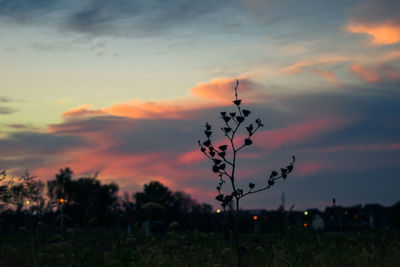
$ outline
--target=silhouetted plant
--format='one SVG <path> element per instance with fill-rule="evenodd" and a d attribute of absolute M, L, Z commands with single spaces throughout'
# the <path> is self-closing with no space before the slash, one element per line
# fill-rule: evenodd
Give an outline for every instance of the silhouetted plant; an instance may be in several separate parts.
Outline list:
<path fill-rule="evenodd" d="M 258 118 L 246 127 L 247 135 L 244 139 L 242 144 L 238 145 L 236 141 L 240 136 L 236 135 L 241 126 L 249 119 L 250 110 L 241 108 L 242 100 L 238 98 L 237 90 L 240 82 L 236 79 L 236 85 L 234 89 L 235 93 L 235 97 L 233 103 L 237 110 L 236 112 L 220 112 L 220 117 L 223 121 L 224 125 L 221 129 L 222 133 L 228 140 L 228 144 L 224 144 L 217 147 L 214 147 L 210 137 L 213 133 L 212 128 L 206 121 L 204 133 L 207 139 L 204 142 L 198 141 L 199 146 L 202 153 L 213 162 L 212 171 L 217 174 L 219 178 L 219 182 L 216 188 L 218 192 L 216 198 L 221 204 L 224 209 L 228 206 L 234 210 L 234 241 L 236 249 L 238 262 L 238 266 L 241 267 L 242 255 L 242 251 L 238 240 L 240 199 L 248 195 L 266 190 L 273 186 L 278 179 L 285 179 L 294 170 L 295 157 L 292 155 L 292 160 L 285 168 L 281 168 L 279 172 L 274 170 L 267 178 L 265 184 L 256 190 L 255 184 L 250 182 L 246 191 L 238 187 L 236 181 L 237 153 L 244 148 L 253 145 L 252 137 L 256 133 L 258 129 L 264 126 L 261 120 Z M 222 187 L 226 182 L 224 178 L 226 178 L 230 181 L 232 188 L 232 192 L 227 194 L 222 194 Z M 231 157 L 227 156 L 229 151 L 231 151 Z"/>

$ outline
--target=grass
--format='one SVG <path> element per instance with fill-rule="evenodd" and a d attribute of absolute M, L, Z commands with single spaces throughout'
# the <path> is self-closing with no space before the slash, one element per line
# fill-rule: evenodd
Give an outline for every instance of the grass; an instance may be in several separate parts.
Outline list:
<path fill-rule="evenodd" d="M 236 259 L 232 243 L 224 241 L 221 234 L 191 232 L 187 233 L 179 233 L 171 232 L 165 235 L 147 236 L 140 232 L 135 233 L 131 236 L 109 232 L 100 231 L 89 233 L 76 233 L 70 229 L 63 233 L 55 234 L 41 233 L 36 235 L 33 247 L 31 234 L 24 232 L 2 234 L 0 238 L 0 266 L 55 266 L 59 267 L 68 266 L 164 266 L 186 266 L 201 267 L 205 266 L 218 267 L 233 266 Z M 243 262 L 247 267 L 270 266 L 352 266 L 400 266 L 400 233 L 392 231 L 388 232 L 352 233 L 316 233 L 304 231 L 288 233 L 284 236 L 277 234 L 265 234 L 257 235 L 245 234 L 240 236 L 245 251 Z"/>

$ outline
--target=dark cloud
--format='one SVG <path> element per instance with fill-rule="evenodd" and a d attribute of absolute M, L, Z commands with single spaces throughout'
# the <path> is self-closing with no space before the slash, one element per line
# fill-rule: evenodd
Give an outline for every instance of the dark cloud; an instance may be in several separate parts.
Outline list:
<path fill-rule="evenodd" d="M 7 107 L 1 107 L 0 105 L 0 115 L 4 115 L 11 114 L 16 112 L 16 109 Z"/>
<path fill-rule="evenodd" d="M 12 21 L 28 25 L 37 24 L 50 26 L 93 35 L 142 36 L 175 32 L 185 35 L 192 35 L 220 33 L 239 33 L 243 35 L 259 33 L 278 34 L 281 40 L 286 40 L 294 36 L 301 36 L 307 39 L 310 33 L 314 34 L 326 32 L 326 26 L 337 28 L 341 22 L 340 17 L 344 18 L 348 1 L 343 0 L 332 2 L 313 0 L 307 1 L 307 4 L 296 1 L 283 1 L 243 0 L 221 1 L 205 0 L 201 1 L 191 0 L 177 0 L 173 1 L 153 0 L 57 0 L 41 0 L 37 1 L 23 0 L 0 0 L 0 17 L 4 17 Z M 274 31 L 279 23 L 279 32 Z M 295 21 L 297 27 L 292 27 Z"/>
<path fill-rule="evenodd" d="M 12 157 L 23 157 L 30 156 L 34 157 L 41 154 L 49 156 L 61 151 L 64 149 L 74 147 L 81 146 L 84 144 L 77 137 L 71 136 L 66 136 L 57 135 L 49 133 L 31 132 L 16 132 L 18 133 L 13 133 L 4 138 L 0 139 L 0 155 L 3 157 L 11 156 Z"/>
<path fill-rule="evenodd" d="M 0 16 L 4 17 L 12 21 L 23 24 L 28 24 L 35 23 L 54 26 L 68 29 L 74 31 L 95 34 L 119 35 L 132 34 L 146 34 L 168 30 L 174 27 L 185 28 L 190 24 L 195 22 L 201 25 L 211 25 L 211 20 L 221 22 L 220 12 L 230 6 L 220 1 L 214 1 L 210 0 L 200 1 L 193 1 L 179 0 L 173 1 L 151 0 L 146 1 L 136 0 L 92 0 L 78 1 L 56 0 L 41 0 L 37 1 L 23 0 L 0 0 Z"/>
<path fill-rule="evenodd" d="M 350 19 L 357 22 L 368 23 L 380 22 L 390 20 L 397 20 L 398 23 L 400 23 L 400 17 L 399 13 L 400 7 L 400 1 L 394 0 L 367 0 L 363 1 L 358 1 L 350 10 Z"/>

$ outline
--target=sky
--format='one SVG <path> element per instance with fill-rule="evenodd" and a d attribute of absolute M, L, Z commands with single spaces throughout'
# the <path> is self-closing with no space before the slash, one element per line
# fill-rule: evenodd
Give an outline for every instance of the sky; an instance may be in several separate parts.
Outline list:
<path fill-rule="evenodd" d="M 243 107 L 252 111 L 249 120 L 262 119 L 264 127 L 255 134 L 253 145 L 239 152 L 237 184 L 245 190 L 251 181 L 258 187 L 265 185 L 270 172 L 286 166 L 294 154 L 297 160 L 293 174 L 267 191 L 243 198 L 242 207 L 256 209 L 276 209 L 281 203 L 281 195 L 285 192 L 286 208 L 295 204 L 295 209 L 324 208 L 335 198 L 338 205 L 346 206 L 370 203 L 392 205 L 400 200 L 400 49 L 400 0 L 279 1 L 265 0 L 174 0 L 0 0 L 0 168 L 7 170 L 10 175 L 20 176 L 26 169 L 43 181 L 53 179 L 60 169 L 69 166 L 77 177 L 92 175 L 98 172 L 98 177 L 103 183 L 116 182 L 122 192 L 136 192 L 151 180 L 158 180 L 174 191 L 183 190 L 199 201 L 218 206 L 216 199 L 218 178 L 211 170 L 212 163 L 201 154 L 196 141 L 204 139 L 204 122 L 210 123 L 215 130 L 212 136 L 214 142 L 223 144 L 226 140 L 219 129 L 223 125 L 218 113 L 233 110 L 235 78 L 240 82 L 238 92 Z"/>

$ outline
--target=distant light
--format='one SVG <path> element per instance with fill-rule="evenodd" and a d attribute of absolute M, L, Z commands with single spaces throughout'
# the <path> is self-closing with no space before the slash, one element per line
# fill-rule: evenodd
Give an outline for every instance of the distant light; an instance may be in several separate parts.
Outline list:
<path fill-rule="evenodd" d="M 343 213 L 346 215 L 348 215 L 348 211 L 347 210 Z"/>
<path fill-rule="evenodd" d="M 259 217 L 255 215 L 254 217 L 253 215 L 253 220 L 257 220 L 258 218 Z"/>
<path fill-rule="evenodd" d="M 358 218 L 358 214 L 354 214 L 354 218 L 357 219 Z"/>
<path fill-rule="evenodd" d="M 305 228 L 309 225 L 306 223 L 303 224 Z"/>
<path fill-rule="evenodd" d="M 29 206 L 30 202 L 29 200 L 25 202 L 27 203 L 25 204 L 28 204 Z"/>
<path fill-rule="evenodd" d="M 222 211 L 219 209 L 217 209 L 216 212 L 219 213 Z"/>
<path fill-rule="evenodd" d="M 62 198 L 58 201 L 61 203 L 64 203 L 65 200 Z"/>
<path fill-rule="evenodd" d="M 305 211 L 304 214 L 306 217 L 308 215 L 308 211 Z"/>

